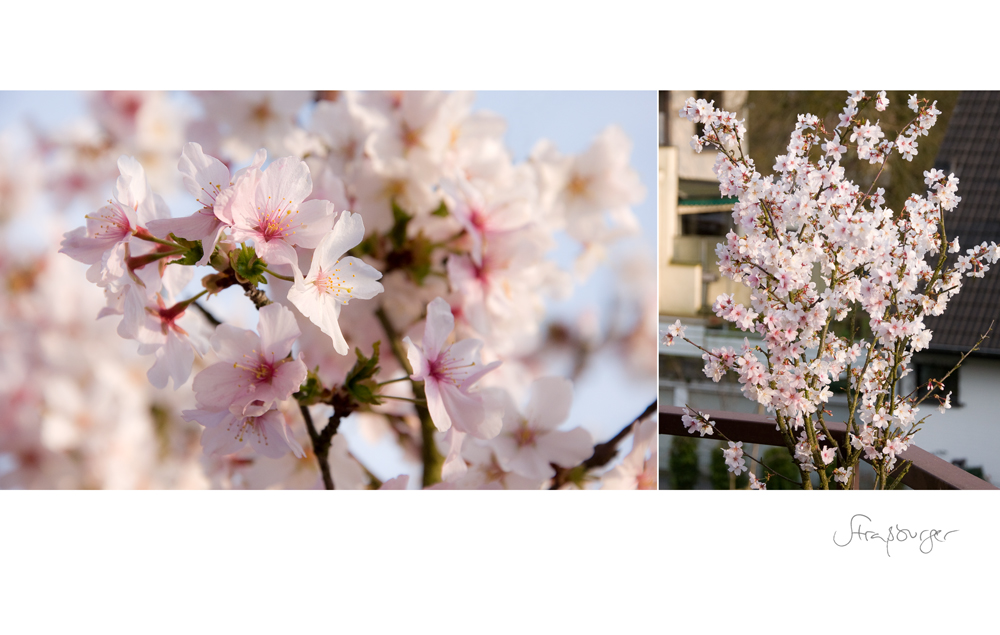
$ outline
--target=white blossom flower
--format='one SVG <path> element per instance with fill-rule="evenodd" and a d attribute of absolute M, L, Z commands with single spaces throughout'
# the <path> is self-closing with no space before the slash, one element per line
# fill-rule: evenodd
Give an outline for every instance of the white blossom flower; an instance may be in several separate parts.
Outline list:
<path fill-rule="evenodd" d="M 589 432 L 580 427 L 565 431 L 556 429 L 568 416 L 572 403 L 573 392 L 572 383 L 567 379 L 555 377 L 543 377 L 534 382 L 531 389 L 531 398 L 522 417 L 512 399 L 507 395 L 503 418 L 503 429 L 492 441 L 502 467 L 531 478 L 550 478 L 555 475 L 553 464 L 568 468 L 578 465 L 593 454 L 593 440 Z"/>
<path fill-rule="evenodd" d="M 738 477 L 742 472 L 747 471 L 745 460 L 743 457 L 742 442 L 735 442 L 729 441 L 729 449 L 724 449 L 723 452 L 725 457 L 725 461 L 731 473 L 732 472 Z"/>
<path fill-rule="evenodd" d="M 679 319 L 673 324 L 669 325 L 666 330 L 660 332 L 660 343 L 665 346 L 672 346 L 675 342 L 676 339 L 682 339 L 684 336 L 685 327 Z"/>
<path fill-rule="evenodd" d="M 259 334 L 226 324 L 218 327 L 211 341 L 221 361 L 204 369 L 195 377 L 193 385 L 199 406 L 211 410 L 229 410 L 244 414 L 260 414 L 269 409 L 274 402 L 286 399 L 306 380 L 307 371 L 303 361 L 290 358 L 291 347 L 301 333 L 290 310 L 280 304 L 271 304 L 259 309 Z"/>
<path fill-rule="evenodd" d="M 834 470 L 834 480 L 841 483 L 845 484 L 845 485 L 849 483 L 852 475 L 853 469 L 852 467 L 839 467 Z"/>
<path fill-rule="evenodd" d="M 500 360 L 483 365 L 478 354 L 483 345 L 482 340 L 466 339 L 444 346 L 454 327 L 454 318 L 449 304 L 441 298 L 437 298 L 427 305 L 427 315 L 422 346 L 418 347 L 407 336 L 403 341 L 407 346 L 407 355 L 414 372 L 410 377 L 416 381 L 423 381 L 429 410 L 433 421 L 439 430 L 446 431 L 453 426 L 479 439 L 491 439 L 499 433 L 502 427 L 501 412 L 486 406 L 482 393 L 472 392 L 471 388 L 482 376 L 500 366 Z"/>
<path fill-rule="evenodd" d="M 335 223 L 331 232 L 324 237 L 314 252 L 309 274 L 303 278 L 297 276 L 293 286 L 288 293 L 288 300 L 311 321 L 330 337 L 337 354 L 346 355 L 349 350 L 338 321 L 342 306 L 347 305 L 352 298 L 370 299 L 384 290 L 378 281 L 382 274 L 358 258 L 344 255 L 347 251 L 360 243 L 364 236 L 364 225 L 360 216 L 344 210 Z"/>
<path fill-rule="evenodd" d="M 271 458 L 279 458 L 290 452 L 295 456 L 300 458 L 305 456 L 303 448 L 288 432 L 287 426 L 281 413 L 275 409 L 249 415 L 234 413 L 228 410 L 213 411 L 202 409 L 182 411 L 185 420 L 198 422 L 205 426 L 201 441 L 202 446 L 207 454 L 216 456 L 234 454 L 247 445 L 253 448 L 257 454 Z"/>
<path fill-rule="evenodd" d="M 257 256 L 269 263 L 290 264 L 293 270 L 298 271 L 298 256 L 293 246 L 315 248 L 330 231 L 333 223 L 333 207 L 330 202 L 321 200 L 306 200 L 312 190 L 312 182 L 308 166 L 294 157 L 286 157 L 273 161 L 265 171 L 249 170 L 246 177 L 234 186 L 230 206 L 233 221 L 232 240 L 237 243 L 252 239 Z"/>

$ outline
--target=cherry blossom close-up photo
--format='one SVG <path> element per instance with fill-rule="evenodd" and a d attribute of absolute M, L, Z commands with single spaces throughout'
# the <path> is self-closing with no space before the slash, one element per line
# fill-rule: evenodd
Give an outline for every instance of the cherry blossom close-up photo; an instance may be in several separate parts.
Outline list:
<path fill-rule="evenodd" d="M 72 93 L 0 92 L 0 229 L 6 247 L 0 257 L 3 382 L 0 392 L 0 487 L 33 489 L 317 488 L 336 489 L 656 489 L 655 401 L 655 92 L 146 92 Z"/>

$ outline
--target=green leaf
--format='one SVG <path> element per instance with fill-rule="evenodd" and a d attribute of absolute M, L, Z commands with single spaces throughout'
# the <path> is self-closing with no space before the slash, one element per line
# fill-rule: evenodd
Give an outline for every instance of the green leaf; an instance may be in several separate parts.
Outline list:
<path fill-rule="evenodd" d="M 344 387 L 358 403 L 378 405 L 383 402 L 378 393 L 378 387 L 373 379 L 380 369 L 378 368 L 380 341 L 376 341 L 373 345 L 373 353 L 371 357 L 366 357 L 359 348 L 355 348 L 357 361 L 345 378 Z"/>
<path fill-rule="evenodd" d="M 301 405 L 311 405 L 319 402 L 323 399 L 324 388 L 318 377 L 318 365 L 315 370 L 309 371 L 305 382 L 301 385 L 299 390 L 293 395 Z"/>
<path fill-rule="evenodd" d="M 373 345 L 373 355 L 370 357 L 365 357 L 360 348 L 355 349 L 357 359 L 356 363 L 348 373 L 345 380 L 345 384 L 350 384 L 354 382 L 372 378 L 376 374 L 379 369 L 378 365 L 380 352 L 380 341 L 376 341 Z"/>
<path fill-rule="evenodd" d="M 230 262 L 236 274 L 238 280 L 242 282 L 249 282 L 253 284 L 264 284 L 266 280 L 263 275 L 267 263 L 257 257 L 255 250 L 251 247 L 243 244 L 237 249 L 233 249 L 230 253 Z"/>
<path fill-rule="evenodd" d="M 351 388 L 351 394 L 359 403 L 380 403 L 375 394 L 369 387 L 364 384 L 354 384 Z"/>
<path fill-rule="evenodd" d="M 587 480 L 586 476 L 587 472 L 587 469 L 585 465 L 579 465 L 572 468 L 566 475 L 566 482 L 575 484 L 581 490 L 585 488 Z"/>
<path fill-rule="evenodd" d="M 187 250 L 179 259 L 170 261 L 168 264 L 178 264 L 188 266 L 194 265 L 203 258 L 204 253 L 202 243 L 199 239 L 193 241 L 180 238 L 172 233 L 168 236 L 176 243 Z"/>

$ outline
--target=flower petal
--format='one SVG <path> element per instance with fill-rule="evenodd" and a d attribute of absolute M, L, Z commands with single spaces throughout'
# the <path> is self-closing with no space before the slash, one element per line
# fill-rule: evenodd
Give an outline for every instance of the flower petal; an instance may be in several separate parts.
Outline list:
<path fill-rule="evenodd" d="M 306 163 L 295 157 L 290 156 L 276 159 L 263 172 L 254 198 L 256 206 L 263 209 L 270 205 L 288 205 L 297 206 L 308 197 L 312 190 L 312 181 L 309 169 Z"/>
<path fill-rule="evenodd" d="M 316 248 L 325 237 L 329 236 L 333 226 L 334 212 L 333 204 L 328 201 L 320 200 L 310 200 L 300 204 L 291 211 L 287 240 L 292 244 L 306 248 Z"/>
<path fill-rule="evenodd" d="M 244 361 L 245 357 L 253 354 L 255 348 L 260 345 L 260 337 L 252 331 L 236 327 L 229 324 L 223 324 L 217 327 L 211 338 L 211 343 L 220 359 L 230 364 Z"/>
<path fill-rule="evenodd" d="M 446 431 L 452 427 L 452 421 L 442 396 L 442 387 L 438 381 L 432 378 L 427 378 L 424 383 L 425 393 L 428 408 L 432 421 L 438 430 Z"/>
<path fill-rule="evenodd" d="M 449 303 L 439 297 L 428 303 L 424 337 L 422 345 L 425 356 L 430 360 L 437 360 L 440 355 L 442 347 L 454 328 L 454 318 Z"/>
<path fill-rule="evenodd" d="M 185 188 L 192 194 L 201 205 L 211 209 L 219 193 L 230 186 L 230 176 L 229 169 L 218 159 L 204 153 L 201 145 L 190 141 L 183 147 L 182 156 L 177 166 L 182 175 Z"/>
<path fill-rule="evenodd" d="M 288 308 L 280 304 L 274 303 L 260 308 L 258 330 L 260 334 L 260 344 L 263 354 L 275 363 L 289 355 L 294 341 L 302 334 L 293 314 Z"/>
<path fill-rule="evenodd" d="M 350 288 L 350 297 L 360 299 L 370 299 L 384 290 L 382 284 L 376 281 L 382 277 L 381 272 L 357 258 L 349 256 L 340 260 L 337 268 L 340 269 L 339 275 Z"/>
<path fill-rule="evenodd" d="M 539 436 L 537 442 L 537 447 L 544 455 L 548 461 L 567 468 L 578 465 L 593 455 L 593 439 L 589 432 L 582 428 L 575 428 L 568 431 L 557 431 Z"/>
<path fill-rule="evenodd" d="M 428 361 L 422 350 L 412 342 L 408 336 L 403 338 L 403 342 L 407 347 L 407 357 L 413 372 L 410 379 L 417 380 L 424 380 L 430 373 Z"/>
<path fill-rule="evenodd" d="M 533 429 L 540 431 L 554 430 L 567 419 L 572 405 L 573 395 L 573 383 L 567 379 L 559 377 L 543 377 L 533 382 L 531 398 L 526 409 L 526 418 Z"/>
<path fill-rule="evenodd" d="M 311 276 L 319 266 L 328 271 L 334 264 L 340 260 L 347 251 L 359 244 L 364 238 L 364 225 L 361 216 L 345 210 L 333 226 L 331 231 L 325 235 L 316 250 L 310 272 Z"/>

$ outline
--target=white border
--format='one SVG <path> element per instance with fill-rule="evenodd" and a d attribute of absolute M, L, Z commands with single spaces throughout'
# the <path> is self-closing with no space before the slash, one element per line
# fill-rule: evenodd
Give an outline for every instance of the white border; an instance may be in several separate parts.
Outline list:
<path fill-rule="evenodd" d="M 998 564 L 993 534 L 998 498 L 994 493 L 765 494 L 711 492 L 607 493 L 370 493 L 0 492 L 0 591 L 11 632 L 70 632 L 99 627 L 103 633 L 292 632 L 309 627 L 346 632 L 672 632 L 685 625 L 777 633 L 792 625 L 822 632 L 888 626 L 934 632 L 981 625 L 993 603 L 984 577 Z M 138 9 L 136 2 L 89 2 L 69 7 L 20 3 L 5 8 L 3 88 L 302 88 L 322 83 L 357 88 L 589 89 L 870 87 L 907 88 L 996 88 L 999 75 L 992 71 L 995 20 L 964 2 L 907 4 L 905 11 L 873 3 L 804 6 L 801 2 L 672 4 L 629 0 L 600 4 L 519 0 L 486 5 L 440 1 L 338 4 L 316 14 L 313 3 L 234 4 L 215 7 L 186 0 Z M 876 523 L 959 529 L 952 542 L 926 556 L 902 550 L 888 557 L 864 545 L 832 547 L 832 535 L 855 513 L 869 513 Z"/>

